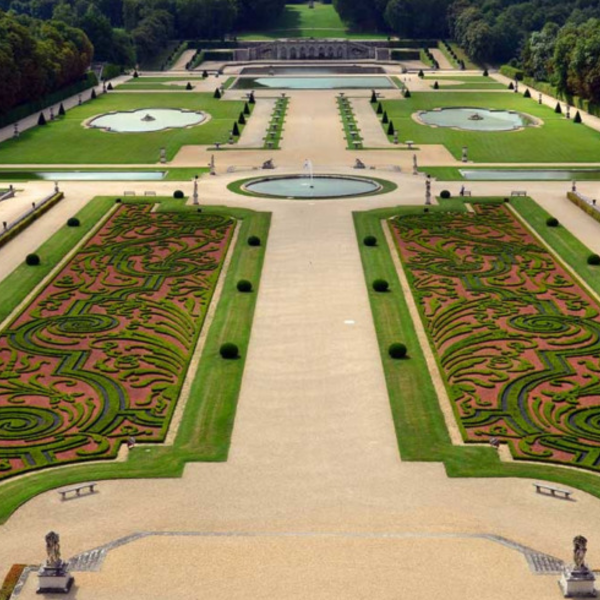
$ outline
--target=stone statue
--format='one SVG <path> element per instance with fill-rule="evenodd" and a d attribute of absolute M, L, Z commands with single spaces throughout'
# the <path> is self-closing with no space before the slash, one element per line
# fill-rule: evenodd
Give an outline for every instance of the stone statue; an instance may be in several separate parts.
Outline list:
<path fill-rule="evenodd" d="M 262 169 L 274 169 L 275 167 L 273 161 L 273 159 L 270 159 L 264 162 L 263 161 Z"/>
<path fill-rule="evenodd" d="M 357 169 L 365 169 L 366 167 L 364 163 L 358 158 L 357 158 L 355 162 L 354 168 Z"/>
<path fill-rule="evenodd" d="M 587 539 L 581 535 L 577 535 L 573 540 L 574 547 L 573 554 L 573 561 L 577 570 L 586 570 L 587 568 L 585 564 L 585 557 L 587 550 Z"/>
<path fill-rule="evenodd" d="M 60 553 L 59 535 L 52 531 L 45 536 L 47 556 L 46 565 L 48 567 L 60 567 L 62 564 Z"/>

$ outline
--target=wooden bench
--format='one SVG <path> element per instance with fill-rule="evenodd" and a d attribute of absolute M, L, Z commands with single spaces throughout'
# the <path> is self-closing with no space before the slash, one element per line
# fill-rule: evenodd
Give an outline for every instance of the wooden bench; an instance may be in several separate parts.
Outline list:
<path fill-rule="evenodd" d="M 570 497 L 573 492 L 568 490 L 561 489 L 547 484 L 537 483 L 532 484 L 536 489 L 536 493 L 542 493 L 545 495 L 549 495 L 557 497 L 557 494 L 565 499 L 570 499 Z M 547 491 L 541 491 L 545 489 Z"/>
<path fill-rule="evenodd" d="M 63 490 L 58 490 L 58 493 L 62 495 L 61 500 L 63 501 L 67 499 L 68 494 L 74 493 L 74 497 L 79 497 L 82 495 L 82 491 L 86 491 L 85 495 L 93 494 L 96 493 L 95 487 L 98 483 L 94 482 L 79 485 L 74 487 Z"/>
<path fill-rule="evenodd" d="M 527 196 L 527 192 L 523 190 L 513 190 L 515 191 L 511 191 L 511 196 Z"/>

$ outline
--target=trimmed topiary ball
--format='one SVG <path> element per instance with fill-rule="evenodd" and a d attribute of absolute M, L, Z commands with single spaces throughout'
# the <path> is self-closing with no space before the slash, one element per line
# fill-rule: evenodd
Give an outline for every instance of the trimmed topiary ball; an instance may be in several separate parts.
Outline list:
<path fill-rule="evenodd" d="M 445 199 L 449 199 L 451 196 L 451 192 L 448 190 L 442 190 L 440 194 L 440 198 Z"/>
<path fill-rule="evenodd" d="M 389 284 L 386 280 L 382 279 L 378 279 L 374 280 L 372 285 L 373 289 L 377 292 L 387 292 L 389 289 Z"/>
<path fill-rule="evenodd" d="M 362 240 L 365 246 L 373 247 L 377 245 L 377 239 L 375 236 L 369 235 Z"/>
<path fill-rule="evenodd" d="M 233 343 L 225 343 L 221 345 L 219 352 L 222 358 L 227 359 L 235 359 L 239 357 L 239 350 L 237 345 Z"/>
<path fill-rule="evenodd" d="M 388 352 L 390 357 L 396 359 L 404 359 L 407 355 L 407 348 L 405 344 L 401 343 L 392 343 L 389 347 Z"/>
<path fill-rule="evenodd" d="M 546 225 L 549 227 L 557 227 L 559 224 L 559 220 L 554 217 L 548 217 L 546 221 Z"/>
<path fill-rule="evenodd" d="M 37 254 L 31 253 L 33 254 L 28 254 L 25 261 L 28 266 L 35 266 L 39 265 L 41 261 L 39 256 Z"/>
<path fill-rule="evenodd" d="M 74 217 L 72 217 L 68 219 L 67 224 L 70 227 L 76 227 L 80 226 L 80 222 L 78 218 Z"/>
<path fill-rule="evenodd" d="M 241 279 L 243 280 L 238 281 L 237 285 L 237 289 L 238 291 L 243 293 L 247 293 L 252 291 L 252 284 L 250 281 Z"/>
<path fill-rule="evenodd" d="M 600 265 L 600 256 L 597 254 L 590 254 L 587 259 L 587 263 L 590 265 Z"/>
<path fill-rule="evenodd" d="M 175 190 L 173 194 L 173 198 L 180 199 L 184 198 L 184 194 L 183 191 L 179 190 Z"/>
<path fill-rule="evenodd" d="M 249 246 L 259 246 L 261 245 L 261 241 L 259 237 L 253 235 L 248 238 L 247 242 Z"/>

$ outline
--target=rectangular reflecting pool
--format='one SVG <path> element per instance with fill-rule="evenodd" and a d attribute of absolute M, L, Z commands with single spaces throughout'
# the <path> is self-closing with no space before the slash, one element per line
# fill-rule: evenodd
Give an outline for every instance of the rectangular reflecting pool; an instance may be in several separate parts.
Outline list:
<path fill-rule="evenodd" d="M 33 173 L 42 180 L 65 181 L 153 181 L 165 179 L 166 171 L 41 171 Z"/>
<path fill-rule="evenodd" d="M 246 77 L 240 77 L 232 87 L 236 89 L 278 89 L 301 90 L 348 89 L 389 89 L 395 87 L 387 76 L 343 76 L 320 77 L 282 76 Z"/>
<path fill-rule="evenodd" d="M 591 180 L 600 179 L 600 169 L 459 169 L 459 173 L 467 180 L 472 180 L 503 181 L 507 180 L 520 181 L 548 181 L 553 180 L 566 181 L 582 179 Z"/>
<path fill-rule="evenodd" d="M 241 71 L 241 76 L 256 75 L 331 75 L 382 74 L 386 72 L 382 67 L 376 66 L 346 65 L 338 65 L 322 66 L 318 65 L 302 66 L 292 66 L 264 66 L 244 67 Z"/>

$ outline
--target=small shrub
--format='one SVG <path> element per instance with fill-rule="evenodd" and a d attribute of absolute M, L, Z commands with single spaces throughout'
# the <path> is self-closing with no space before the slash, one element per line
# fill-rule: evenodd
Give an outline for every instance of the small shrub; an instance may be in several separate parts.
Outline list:
<path fill-rule="evenodd" d="M 219 352 L 222 358 L 227 359 L 234 359 L 239 357 L 239 350 L 237 345 L 233 343 L 225 343 L 221 345 Z"/>
<path fill-rule="evenodd" d="M 173 193 L 173 198 L 180 199 L 184 198 L 184 194 L 182 190 L 175 190 Z"/>
<path fill-rule="evenodd" d="M 445 199 L 449 199 L 451 196 L 451 192 L 448 190 L 442 190 L 440 193 L 440 198 Z"/>
<path fill-rule="evenodd" d="M 429 207 L 425 207 L 423 210 L 424 213 L 428 213 L 429 211 Z"/>
<path fill-rule="evenodd" d="M 107 90 L 112 91 L 113 89 L 112 83 L 110 81 L 107 86 Z"/>
<path fill-rule="evenodd" d="M 372 92 L 370 102 L 372 103 L 376 103 L 377 101 L 377 95 L 375 91 L 376 90 L 372 90 Z"/>
<path fill-rule="evenodd" d="M 97 95 L 96 94 L 95 88 L 92 88 L 91 94 L 90 95 L 90 99 L 96 99 Z"/>
<path fill-rule="evenodd" d="M 559 224 L 559 222 L 557 218 L 553 217 L 549 217 L 546 221 L 546 225 L 549 227 L 557 227 Z"/>
<path fill-rule="evenodd" d="M 122 199 L 120 198 L 116 198 L 115 201 L 115 203 L 121 203 L 122 201 Z"/>
<path fill-rule="evenodd" d="M 58 109 L 58 114 L 59 116 L 63 116 L 67 113 L 66 112 L 64 108 L 63 103 L 60 103 L 59 110 Z"/>
<path fill-rule="evenodd" d="M 386 280 L 382 279 L 378 279 L 374 280 L 372 285 L 373 289 L 377 292 L 387 292 L 389 289 L 389 284 Z"/>
<path fill-rule="evenodd" d="M 186 90 L 192 90 L 193 88 L 192 84 L 189 82 L 187 82 L 186 86 Z"/>
<path fill-rule="evenodd" d="M 508 89 L 510 90 L 514 90 L 514 86 L 513 82 L 510 82 L 508 85 Z"/>
<path fill-rule="evenodd" d="M 25 261 L 28 266 L 36 266 L 40 264 L 40 258 L 37 254 L 31 253 L 33 254 L 28 254 Z"/>
<path fill-rule="evenodd" d="M 404 91 L 403 96 L 404 94 L 404 98 L 410 98 L 411 96 L 410 90 L 407 87 Z"/>
<path fill-rule="evenodd" d="M 254 236 L 249 236 L 247 242 L 249 246 L 251 246 L 256 247 L 261 245 L 261 241 L 259 237 L 252 235 Z"/>
<path fill-rule="evenodd" d="M 248 293 L 252 291 L 252 284 L 250 281 L 242 279 L 237 282 L 237 290 L 240 292 L 244 293 Z"/>
<path fill-rule="evenodd" d="M 402 359 L 406 357 L 407 353 L 407 348 L 405 344 L 401 343 L 392 343 L 389 347 L 388 352 L 390 357 L 396 359 Z"/>
<path fill-rule="evenodd" d="M 488 77 L 489 75 L 488 69 L 486 69 L 488 68 L 484 69 L 483 74 L 484 77 Z"/>
<path fill-rule="evenodd" d="M 255 92 L 251 92 L 250 96 L 248 100 L 249 105 L 250 104 L 254 104 L 256 103 L 254 93 Z"/>
<path fill-rule="evenodd" d="M 136 69 L 133 74 L 134 79 L 135 78 L 138 78 L 139 76 L 139 74 Z"/>
<path fill-rule="evenodd" d="M 597 254 L 592 254 L 588 256 L 587 260 L 587 264 L 592 265 L 600 265 L 600 256 Z"/>
<path fill-rule="evenodd" d="M 43 112 L 41 112 L 38 119 L 38 124 L 39 126 L 43 126 L 47 124 L 47 122 Z"/>
<path fill-rule="evenodd" d="M 76 217 L 70 217 L 67 222 L 67 226 L 72 227 L 76 227 L 80 226 L 80 222 L 78 218 Z"/>
<path fill-rule="evenodd" d="M 372 247 L 377 246 L 377 240 L 376 236 L 368 235 L 363 240 L 364 245 L 367 246 Z"/>
<path fill-rule="evenodd" d="M 523 95 L 524 98 L 531 98 L 531 94 L 529 90 L 530 89 L 526 89 Z"/>
<path fill-rule="evenodd" d="M 219 89 L 220 88 L 216 88 L 214 93 L 213 96 L 216 99 L 220 99 L 221 97 L 221 93 Z"/>
<path fill-rule="evenodd" d="M 439 84 L 437 80 L 436 80 L 433 85 L 433 89 L 439 89 Z"/>
<path fill-rule="evenodd" d="M 203 70 L 202 74 L 202 78 L 205 79 L 208 77 L 208 73 L 207 70 Z"/>
<path fill-rule="evenodd" d="M 424 73 L 422 69 L 420 71 L 419 69 L 418 76 L 419 78 L 423 78 L 424 77 Z"/>
<path fill-rule="evenodd" d="M 555 107 L 554 112 L 557 114 L 562 114 L 562 111 L 561 106 L 559 102 L 558 101 Z"/>
<path fill-rule="evenodd" d="M 504 201 L 505 203 L 509 203 L 510 202 L 510 198 L 506 197 L 504 197 Z"/>
<path fill-rule="evenodd" d="M 582 119 L 579 111 L 577 111 L 574 118 L 573 122 L 576 123 L 582 123 Z"/>

